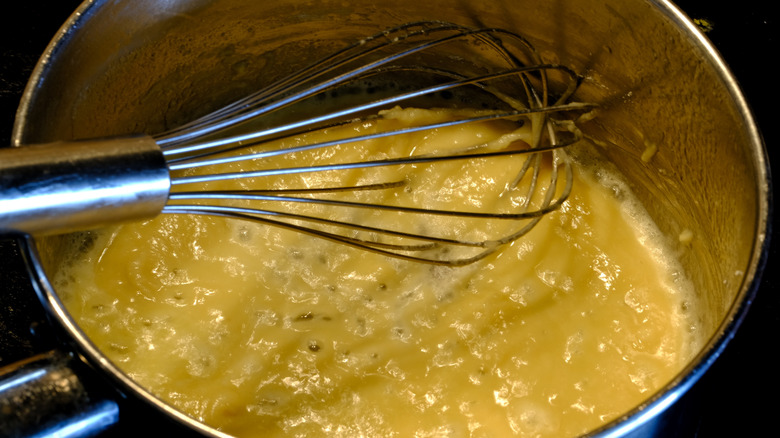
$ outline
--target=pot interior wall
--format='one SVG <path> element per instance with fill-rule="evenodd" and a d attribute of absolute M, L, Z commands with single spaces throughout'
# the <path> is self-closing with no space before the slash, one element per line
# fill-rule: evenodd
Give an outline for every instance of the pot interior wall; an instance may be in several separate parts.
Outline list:
<path fill-rule="evenodd" d="M 287 1 L 261 2 L 230 0 L 162 2 L 147 0 L 128 2 L 96 1 L 47 65 L 43 77 L 17 121 L 16 143 L 29 143 L 140 132 L 156 133 L 205 113 L 300 68 L 351 41 L 396 24 L 419 20 L 445 20 L 464 25 L 507 28 L 528 37 L 547 61 L 568 65 L 586 77 L 577 99 L 599 103 L 598 117 L 582 126 L 591 144 L 575 152 L 582 157 L 595 154 L 621 170 L 662 231 L 669 237 L 700 296 L 705 339 L 715 335 L 745 291 L 760 222 L 761 164 L 757 146 L 723 78 L 688 34 L 651 2 L 622 0 L 596 1 L 569 0 L 384 2 L 364 1 Z M 57 237 L 38 241 L 47 266 L 57 266 Z M 654 146 L 658 151 L 647 161 L 641 155 Z M 691 234 L 690 242 L 677 236 Z"/>

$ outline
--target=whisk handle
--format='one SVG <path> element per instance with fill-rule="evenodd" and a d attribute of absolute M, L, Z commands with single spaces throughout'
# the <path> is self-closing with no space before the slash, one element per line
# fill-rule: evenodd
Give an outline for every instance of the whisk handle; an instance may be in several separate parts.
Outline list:
<path fill-rule="evenodd" d="M 166 203 L 170 187 L 170 179 L 167 165 L 160 149 L 151 137 L 138 136 L 125 138 L 52 143 L 0 150 L 0 232 L 21 232 L 31 234 L 53 234 L 90 229 L 117 222 L 152 217 L 160 213 Z"/>

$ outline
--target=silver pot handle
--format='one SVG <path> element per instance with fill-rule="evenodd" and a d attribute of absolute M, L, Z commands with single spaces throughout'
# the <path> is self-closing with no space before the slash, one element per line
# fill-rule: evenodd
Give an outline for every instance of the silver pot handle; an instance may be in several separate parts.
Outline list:
<path fill-rule="evenodd" d="M 95 436 L 119 421 L 119 407 L 115 401 L 94 394 L 95 391 L 89 391 L 74 369 L 84 365 L 71 355 L 55 350 L 35 356 L 0 369 L 0 437 L 56 437 L 70 438 Z"/>

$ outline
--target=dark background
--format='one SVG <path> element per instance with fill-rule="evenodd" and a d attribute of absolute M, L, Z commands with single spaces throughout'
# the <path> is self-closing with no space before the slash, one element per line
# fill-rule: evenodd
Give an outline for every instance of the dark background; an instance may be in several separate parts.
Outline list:
<path fill-rule="evenodd" d="M 685 416 L 691 426 L 691 436 L 704 437 L 778 435 L 774 417 L 779 407 L 780 381 L 775 360 L 770 357 L 777 346 L 780 335 L 780 309 L 778 261 L 779 238 L 770 246 L 768 262 L 757 296 L 742 326 L 724 353 L 688 395 Z M 775 60 L 778 50 L 776 34 L 777 14 L 771 6 L 776 2 L 745 0 L 741 2 L 714 2 L 707 0 L 680 0 L 676 3 L 693 19 L 706 19 L 713 26 L 707 35 L 724 57 L 741 85 L 762 130 L 773 167 L 780 168 L 780 158 L 774 148 L 779 139 L 773 128 L 779 122 L 772 117 L 778 114 L 777 70 Z M 27 0 L 13 3 L 16 14 L 6 7 L 0 22 L 0 145 L 9 145 L 14 115 L 28 77 L 38 58 L 56 31 L 81 1 L 75 0 Z M 47 349 L 53 345 L 43 314 L 26 277 L 15 239 L 0 236 L 0 367 Z M 150 426 L 154 419 L 152 414 L 138 407 L 123 411 L 122 430 L 133 430 L 140 424 Z"/>

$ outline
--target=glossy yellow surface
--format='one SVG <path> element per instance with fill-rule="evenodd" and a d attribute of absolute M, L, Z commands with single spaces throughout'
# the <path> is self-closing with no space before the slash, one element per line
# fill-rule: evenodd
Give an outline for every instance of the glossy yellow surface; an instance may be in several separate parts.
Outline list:
<path fill-rule="evenodd" d="M 56 282 L 68 307 L 88 335 L 128 374 L 167 401 L 208 424 L 240 436 L 375 436 L 422 437 L 571 436 L 586 432 L 630 409 L 674 376 L 690 356 L 690 299 L 684 277 L 660 244 L 655 230 L 619 182 L 578 170 L 571 198 L 560 210 L 545 217 L 529 235 L 480 262 L 461 268 L 438 267 L 392 259 L 271 227 L 214 218 L 171 216 L 99 232 L 94 242 Z M 443 167 L 410 176 L 416 188 L 428 184 L 457 187 L 448 195 L 427 202 L 485 208 L 485 199 L 473 203 L 468 193 L 498 188 L 512 178 L 499 166 L 476 163 Z M 502 123 L 436 134 L 450 145 L 463 136 L 494 138 L 526 134 Z M 494 203 L 514 202 L 498 195 Z M 397 147 L 379 142 L 371 147 Z M 274 184 L 294 184 L 288 178 Z M 422 188 L 412 196 L 425 196 Z"/>

